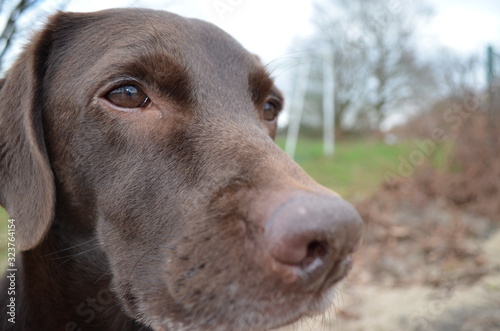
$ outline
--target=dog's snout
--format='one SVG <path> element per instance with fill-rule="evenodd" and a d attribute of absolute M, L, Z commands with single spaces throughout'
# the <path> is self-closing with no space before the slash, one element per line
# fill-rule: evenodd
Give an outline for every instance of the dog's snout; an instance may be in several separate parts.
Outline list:
<path fill-rule="evenodd" d="M 354 208 L 344 200 L 335 196 L 321 196 L 310 193 L 299 193 L 281 204 L 273 211 L 265 222 L 265 240 L 271 256 L 279 267 L 275 269 L 289 276 L 291 271 L 293 277 L 301 280 L 305 286 L 331 284 L 337 281 L 347 273 L 350 265 L 350 254 L 356 249 L 359 244 L 362 232 L 362 220 Z"/>

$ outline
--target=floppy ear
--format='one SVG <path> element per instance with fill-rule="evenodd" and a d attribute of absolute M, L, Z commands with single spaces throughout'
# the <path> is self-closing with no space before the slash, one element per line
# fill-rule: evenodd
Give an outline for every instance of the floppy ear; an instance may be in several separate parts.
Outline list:
<path fill-rule="evenodd" d="M 33 248 L 42 241 L 50 226 L 53 218 L 55 205 L 55 185 L 47 154 L 43 136 L 41 111 L 42 105 L 41 95 L 44 65 L 50 43 L 49 38 L 49 31 L 38 34 L 26 48 L 16 63 L 8 73 L 1 87 L 0 96 L 0 204 L 5 207 L 11 218 L 15 220 L 16 231 L 15 236 L 19 250 L 28 250 Z"/>

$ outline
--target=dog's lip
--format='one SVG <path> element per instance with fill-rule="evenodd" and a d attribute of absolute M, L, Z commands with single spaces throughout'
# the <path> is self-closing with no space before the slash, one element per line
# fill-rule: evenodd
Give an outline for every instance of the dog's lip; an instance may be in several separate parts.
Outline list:
<path fill-rule="evenodd" d="M 312 317 L 313 316 L 322 314 L 331 306 L 334 294 L 337 290 L 336 286 L 336 282 L 334 282 L 328 286 L 326 286 L 324 290 L 319 291 L 304 293 L 301 299 L 294 298 L 293 302 L 287 302 L 278 306 L 272 307 L 270 308 L 269 325 L 264 329 L 267 330 L 274 329 L 292 324 L 300 320 L 306 316 Z M 343 276 L 339 278 L 339 280 L 343 278 Z M 275 321 L 272 320 L 274 317 Z"/>
<path fill-rule="evenodd" d="M 292 295 L 293 299 L 288 300 L 284 303 L 270 308 L 270 319 L 274 317 L 280 322 L 270 327 L 272 329 L 291 324 L 306 316 L 311 316 L 323 313 L 331 305 L 334 294 L 337 290 L 336 285 L 347 276 L 352 267 L 352 257 L 349 253 L 348 255 L 340 259 L 332 266 L 330 271 L 324 276 L 315 281 L 313 285 L 309 286 L 305 289 L 303 288 L 300 292 Z M 297 274 L 296 281 L 300 282 L 304 280 L 304 277 L 308 277 L 306 270 Z M 319 269 L 318 273 L 323 272 Z"/>
<path fill-rule="evenodd" d="M 240 324 L 236 327 L 222 324 L 210 329 L 225 331 L 225 330 L 260 331 L 272 330 L 292 324 L 307 316 L 313 316 L 321 314 L 327 310 L 331 305 L 334 295 L 337 290 L 336 284 L 345 277 L 348 270 L 343 269 L 330 281 L 323 283 L 320 289 L 312 291 L 303 291 L 300 293 L 289 293 L 283 302 L 278 302 L 268 306 L 264 305 L 265 308 L 253 311 L 262 317 L 262 324 L 258 325 L 252 325 L 242 329 Z M 207 329 L 202 326 L 189 324 L 176 325 L 175 330 L 184 331 L 182 330 L 199 331 L 203 331 Z M 163 319 L 163 323 L 155 324 L 151 327 L 156 331 L 162 331 L 171 330 L 172 325 L 171 322 L 167 322 Z M 243 312 L 242 316 L 246 315 Z M 251 313 L 251 311 L 245 313 Z"/>

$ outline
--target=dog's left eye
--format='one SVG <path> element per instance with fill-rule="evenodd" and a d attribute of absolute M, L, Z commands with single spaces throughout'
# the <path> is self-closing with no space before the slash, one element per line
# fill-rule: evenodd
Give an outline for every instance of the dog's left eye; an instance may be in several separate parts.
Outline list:
<path fill-rule="evenodd" d="M 281 105 L 276 103 L 275 101 L 267 101 L 264 106 L 263 111 L 263 116 L 264 120 L 269 121 L 274 121 L 277 117 L 281 109 Z"/>
<path fill-rule="evenodd" d="M 132 85 L 126 85 L 117 88 L 108 93 L 105 97 L 109 101 L 115 105 L 122 108 L 143 108 L 147 106 L 150 102 L 149 98 L 141 89 L 136 86 Z"/>

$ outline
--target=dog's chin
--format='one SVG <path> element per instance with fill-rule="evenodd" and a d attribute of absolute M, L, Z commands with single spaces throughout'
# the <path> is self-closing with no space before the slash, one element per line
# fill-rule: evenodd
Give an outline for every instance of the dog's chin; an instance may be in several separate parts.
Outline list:
<path fill-rule="evenodd" d="M 218 331 L 266 331 L 292 324 L 304 318 L 310 318 L 322 314 L 331 306 L 338 291 L 337 287 L 335 286 L 320 294 L 311 293 L 310 295 L 299 298 L 295 297 L 289 301 L 270 307 L 264 311 L 245 311 L 239 313 L 240 318 L 229 323 L 223 318 L 213 317 L 214 320 L 220 319 L 219 323 L 210 322 L 208 327 L 206 321 L 198 321 L 194 320 L 184 321 L 174 321 L 168 318 L 153 318 L 146 324 L 156 331 L 168 331 L 172 330 L 181 331 L 205 331 L 209 330 Z"/>

